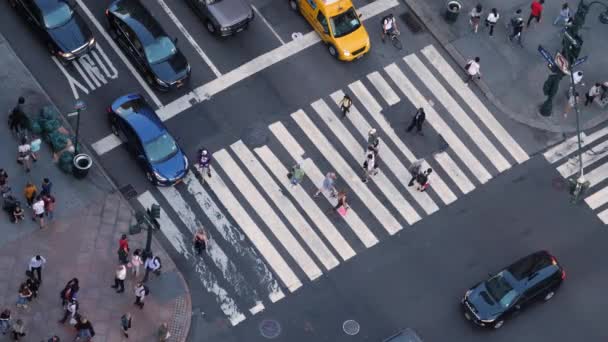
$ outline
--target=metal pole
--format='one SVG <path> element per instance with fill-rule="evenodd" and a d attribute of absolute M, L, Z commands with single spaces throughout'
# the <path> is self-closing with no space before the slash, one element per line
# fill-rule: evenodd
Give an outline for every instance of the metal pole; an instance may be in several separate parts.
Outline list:
<path fill-rule="evenodd" d="M 146 221 L 147 229 L 147 235 L 146 246 L 144 252 L 144 263 L 148 258 L 152 258 L 151 248 L 152 236 L 152 228 L 148 221 L 147 223 Z M 144 283 L 148 280 L 149 272 L 149 268 L 145 266 L 145 274 L 143 280 Z"/>
<path fill-rule="evenodd" d="M 571 84 L 572 90 L 572 96 L 574 96 L 574 107 L 576 116 L 577 138 L 578 147 L 579 161 L 579 179 L 584 179 L 582 155 L 582 147 L 580 127 L 579 110 L 577 98 L 575 97 L 576 91 L 573 75 L 573 71 L 571 65 L 569 67 Z"/>
<path fill-rule="evenodd" d="M 78 155 L 78 147 L 79 135 L 80 117 L 81 109 L 77 109 L 77 120 L 76 127 L 75 142 L 74 155 Z"/>

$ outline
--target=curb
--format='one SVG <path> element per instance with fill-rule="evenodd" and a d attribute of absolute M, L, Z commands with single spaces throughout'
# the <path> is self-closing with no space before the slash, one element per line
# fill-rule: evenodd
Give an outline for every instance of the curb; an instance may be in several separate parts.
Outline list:
<path fill-rule="evenodd" d="M 462 66 L 466 64 L 466 60 L 454 46 L 450 43 L 450 39 L 453 35 L 449 32 L 443 29 L 442 25 L 446 25 L 445 21 L 436 25 L 428 25 L 434 22 L 436 18 L 440 18 L 441 14 L 437 17 L 433 16 L 427 6 L 416 0 L 403 0 L 406 5 L 425 27 L 430 34 L 438 41 L 443 48 L 458 65 Z M 576 129 L 565 128 L 550 122 L 539 115 L 537 112 L 530 114 L 530 116 L 539 118 L 535 120 L 523 117 L 502 103 L 494 94 L 484 80 L 474 80 L 472 83 L 476 84 L 485 97 L 489 101 L 497 108 L 511 119 L 522 124 L 538 129 L 554 133 L 576 133 Z M 581 125 L 581 131 L 590 129 L 606 121 L 607 118 L 599 116 L 587 121 Z"/>
<path fill-rule="evenodd" d="M 169 326 L 174 328 L 182 322 L 185 322 L 184 333 L 178 341 L 185 342 L 189 333 L 191 322 L 191 299 L 189 287 L 182 273 L 178 271 L 177 273 L 186 291 L 185 300 L 177 300 L 173 310 L 172 321 Z M 24 76 L 30 78 L 38 89 L 37 90 L 42 96 L 58 113 L 64 126 L 73 134 L 74 130 L 72 126 L 48 95 L 37 79 L 26 66 L 15 52 L 6 38 L 0 32 L 0 43 L 4 43 L 16 58 L 17 63 L 20 63 L 26 74 Z M 101 175 L 110 185 L 110 189 L 109 194 L 117 194 L 126 202 L 133 212 L 136 212 L 130 201 L 125 198 L 109 175 L 98 161 L 96 155 L 94 155 L 86 144 L 82 143 L 82 149 L 90 156 L 94 163 L 93 168 L 97 169 Z M 156 237 L 152 237 L 155 243 L 162 247 Z M 172 336 L 180 336 L 179 331 Z M 182 307 L 184 312 L 178 311 Z M 165 251 L 168 256 L 170 254 Z M 176 329 L 171 329 L 172 332 Z"/>

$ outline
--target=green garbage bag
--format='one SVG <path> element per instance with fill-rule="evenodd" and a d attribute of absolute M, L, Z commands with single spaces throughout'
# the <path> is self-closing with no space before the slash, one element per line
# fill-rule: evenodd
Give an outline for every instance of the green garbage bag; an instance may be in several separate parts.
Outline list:
<path fill-rule="evenodd" d="M 61 154 L 58 161 L 59 167 L 63 172 L 68 173 L 72 173 L 73 161 L 74 156 L 73 152 L 65 151 L 61 153 Z"/>
<path fill-rule="evenodd" d="M 57 131 L 53 131 L 48 134 L 48 138 L 51 145 L 53 151 L 56 152 L 63 150 L 67 145 L 69 140 L 69 137 Z"/>

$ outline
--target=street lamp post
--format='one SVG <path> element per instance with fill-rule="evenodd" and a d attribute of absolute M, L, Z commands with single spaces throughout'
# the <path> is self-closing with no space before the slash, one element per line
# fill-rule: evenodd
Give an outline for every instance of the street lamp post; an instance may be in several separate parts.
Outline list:
<path fill-rule="evenodd" d="M 76 127 L 75 138 L 74 155 L 78 155 L 78 146 L 79 138 L 80 118 L 80 112 L 86 109 L 86 105 L 84 101 L 82 100 L 77 100 L 75 104 L 76 113 L 77 117 Z"/>
<path fill-rule="evenodd" d="M 142 257 L 145 262 L 148 258 L 152 258 L 151 246 L 153 230 L 157 230 L 160 229 L 160 225 L 157 219 L 160 218 L 160 206 L 157 204 L 152 204 L 151 207 L 146 210 L 146 214 L 144 216 L 144 221 L 147 228 L 146 246 L 142 256 Z M 149 272 L 149 268 L 145 266 L 145 272 L 143 282 L 145 282 L 148 280 Z"/>

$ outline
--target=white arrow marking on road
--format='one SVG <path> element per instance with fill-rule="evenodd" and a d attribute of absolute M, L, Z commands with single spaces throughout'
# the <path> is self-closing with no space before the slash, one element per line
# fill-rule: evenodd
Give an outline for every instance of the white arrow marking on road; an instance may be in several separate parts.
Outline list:
<path fill-rule="evenodd" d="M 88 54 L 79 57 L 78 61 L 98 88 L 103 84 L 107 84 L 107 80 L 105 78 L 102 74 L 100 70 L 95 64 L 94 62 Z"/>
<path fill-rule="evenodd" d="M 114 65 L 111 62 L 111 61 L 105 53 L 101 47 L 100 44 L 96 44 L 95 47 L 96 50 L 93 50 L 90 52 L 93 56 L 97 62 L 97 63 L 102 69 L 107 78 L 116 79 L 118 76 L 118 72 Z M 105 62 L 105 63 L 102 62 L 97 53 L 98 52 L 100 53 L 103 58 Z M 112 70 L 111 74 L 106 67 L 106 63 Z"/>
<path fill-rule="evenodd" d="M 66 78 L 68 82 L 73 93 L 73 95 L 75 99 L 79 99 L 79 95 L 77 89 L 75 88 L 78 88 L 84 92 L 85 94 L 89 94 L 89 90 L 83 85 L 71 76 L 63 66 L 56 58 L 57 57 L 52 56 L 51 58 L 64 75 Z"/>

